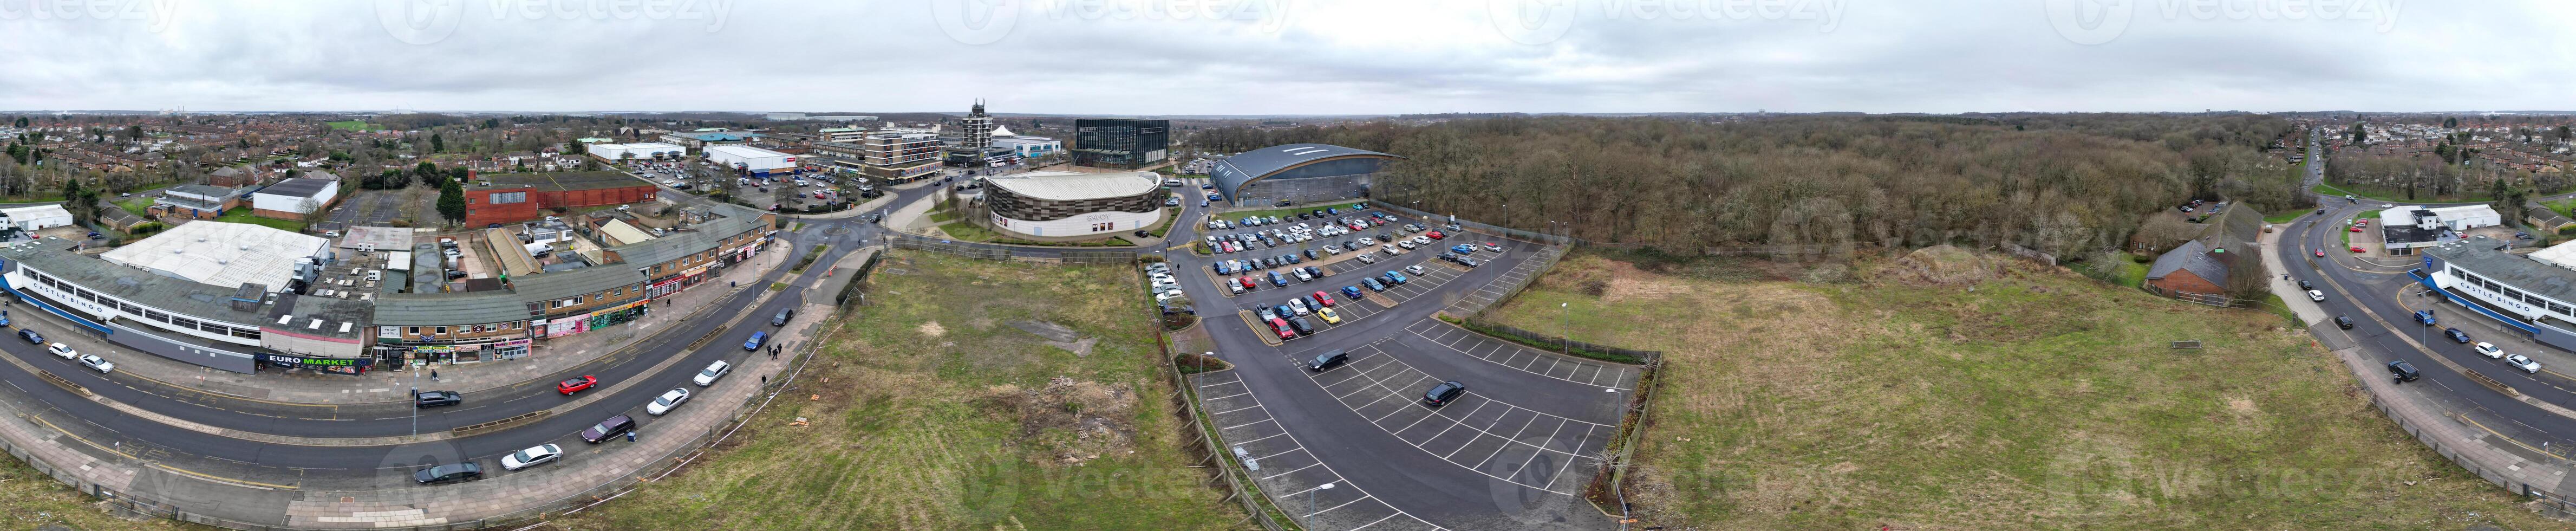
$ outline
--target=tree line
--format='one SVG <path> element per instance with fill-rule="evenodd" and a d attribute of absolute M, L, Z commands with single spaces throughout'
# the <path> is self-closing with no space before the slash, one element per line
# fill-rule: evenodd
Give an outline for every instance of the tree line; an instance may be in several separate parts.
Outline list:
<path fill-rule="evenodd" d="M 1213 128 L 1192 139 L 1196 145 L 1228 150 L 1311 141 L 1402 155 L 1374 178 L 1372 196 L 1391 203 L 1512 227 L 1568 234 L 1585 240 L 1686 249 L 1702 246 L 1867 243 L 1913 246 L 2014 243 L 2069 258 L 2117 246 L 2153 215 L 2193 198 L 2228 198 L 2265 211 L 2311 207 L 2296 167 L 2262 151 L 2294 130 L 2289 121 L 2257 115 L 2112 115 L 2032 114 L 1941 116 L 1796 116 L 1745 120 L 1573 117 L 1510 117 L 1405 125 L 1382 122 L 1275 129 Z"/>

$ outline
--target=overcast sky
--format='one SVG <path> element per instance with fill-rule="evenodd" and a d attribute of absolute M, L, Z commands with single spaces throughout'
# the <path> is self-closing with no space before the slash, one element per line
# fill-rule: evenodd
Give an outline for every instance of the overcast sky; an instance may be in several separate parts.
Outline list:
<path fill-rule="evenodd" d="M 826 3 L 761 0 L 367 0 L 316 2 L 0 0 L 0 109 L 564 111 L 627 110 L 826 111 L 963 111 L 973 97 L 987 98 L 995 112 L 1090 114 L 1355 114 L 1465 112 L 1904 112 L 2298 110 L 2576 110 L 2576 39 L 2566 39 L 2576 3 L 2564 0 L 2429 2 L 2418 0 L 1588 0 L 898 0 Z"/>

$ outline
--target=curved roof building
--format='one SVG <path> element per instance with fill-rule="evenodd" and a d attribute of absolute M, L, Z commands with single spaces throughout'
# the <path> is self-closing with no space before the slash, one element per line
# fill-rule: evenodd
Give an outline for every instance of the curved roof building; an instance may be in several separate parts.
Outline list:
<path fill-rule="evenodd" d="M 1268 147 L 1235 155 L 1219 162 L 1210 174 L 1218 192 L 1229 201 L 1238 204 L 1257 204 L 1280 200 L 1301 202 L 1317 200 L 1359 197 L 1367 184 L 1366 177 L 1380 169 L 1385 162 L 1402 158 L 1391 154 L 1324 144 L 1302 143 Z"/>
<path fill-rule="evenodd" d="M 1046 237 L 1071 237 L 1144 228 L 1162 219 L 1162 201 L 1171 194 L 1162 187 L 1159 174 L 1150 171 L 1136 172 L 1090 173 L 1046 170 L 987 178 L 989 188 L 985 200 L 991 211 L 994 225 L 1021 234 Z"/>

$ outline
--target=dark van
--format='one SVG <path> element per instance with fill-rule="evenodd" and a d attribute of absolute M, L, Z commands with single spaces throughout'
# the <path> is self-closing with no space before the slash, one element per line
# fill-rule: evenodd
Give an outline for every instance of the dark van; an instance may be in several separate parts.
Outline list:
<path fill-rule="evenodd" d="M 2420 373 L 2417 369 L 2407 362 L 2401 360 L 2389 362 L 2386 367 L 2392 374 L 2396 383 L 2401 383 L 2420 379 Z"/>
<path fill-rule="evenodd" d="M 627 415 L 621 414 L 609 418 L 581 432 L 580 436 L 585 442 L 597 444 L 621 434 L 634 431 L 637 425 L 633 419 Z"/>

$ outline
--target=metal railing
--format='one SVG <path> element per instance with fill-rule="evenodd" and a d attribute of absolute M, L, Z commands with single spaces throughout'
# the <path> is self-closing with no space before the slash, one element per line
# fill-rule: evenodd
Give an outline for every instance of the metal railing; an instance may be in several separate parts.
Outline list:
<path fill-rule="evenodd" d="M 1491 307 L 1518 296 L 1554 266 L 1568 250 L 1567 246 L 1557 245 L 1544 248 L 1538 256 L 1531 258 L 1538 261 L 1539 268 L 1515 282 L 1500 296 L 1484 301 L 1479 301 L 1469 298 L 1462 298 L 1451 305 L 1450 309 L 1457 315 L 1467 318 L 1481 317 Z"/>

